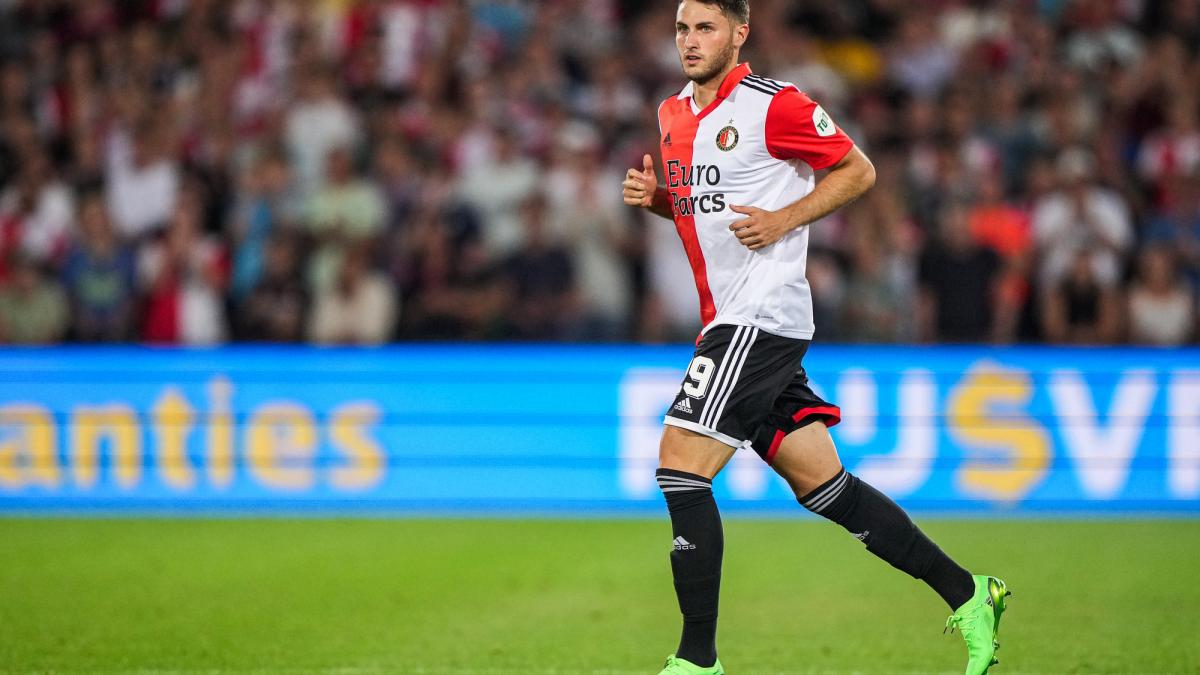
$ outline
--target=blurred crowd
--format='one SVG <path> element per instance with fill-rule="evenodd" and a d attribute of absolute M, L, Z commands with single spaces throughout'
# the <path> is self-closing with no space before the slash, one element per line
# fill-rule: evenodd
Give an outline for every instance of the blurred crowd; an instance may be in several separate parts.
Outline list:
<path fill-rule="evenodd" d="M 620 178 L 658 145 L 656 104 L 683 85 L 673 39 L 674 2 L 610 0 L 0 0 L 0 343 L 119 342 L 198 344 L 246 341 L 370 344 L 398 340 L 690 341 L 699 329 L 696 290 L 672 224 L 621 204 Z M 1196 343 L 1200 273 L 1200 0 L 837 0 L 752 0 L 751 39 L 743 56 L 759 74 L 794 83 L 817 99 L 877 164 L 878 186 L 852 206 L 812 226 L 809 265 L 819 339 L 858 342 Z"/>

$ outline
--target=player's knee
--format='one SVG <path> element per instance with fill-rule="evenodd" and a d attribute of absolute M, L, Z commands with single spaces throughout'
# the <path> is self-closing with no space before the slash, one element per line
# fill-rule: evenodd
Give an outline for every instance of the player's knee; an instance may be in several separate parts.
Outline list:
<path fill-rule="evenodd" d="M 659 468 L 682 470 L 688 469 L 677 464 L 686 462 L 686 455 L 680 429 L 670 426 L 665 426 L 660 439 L 659 450 Z"/>
<path fill-rule="evenodd" d="M 818 466 L 790 463 L 776 463 L 771 466 L 789 485 L 797 499 L 803 503 L 807 496 L 814 492 L 840 475 L 844 470 L 840 463 L 835 462 L 831 465 Z"/>
<path fill-rule="evenodd" d="M 815 491 L 838 476 L 843 469 L 824 420 L 816 420 L 792 432 L 775 444 L 768 446 L 765 458 L 779 475 L 785 479 L 798 499 Z"/>
<path fill-rule="evenodd" d="M 659 468 L 686 472 L 703 476 L 710 479 L 718 473 L 732 455 L 734 450 L 720 442 L 703 435 L 668 425 L 664 429 L 660 442 L 659 459 Z"/>

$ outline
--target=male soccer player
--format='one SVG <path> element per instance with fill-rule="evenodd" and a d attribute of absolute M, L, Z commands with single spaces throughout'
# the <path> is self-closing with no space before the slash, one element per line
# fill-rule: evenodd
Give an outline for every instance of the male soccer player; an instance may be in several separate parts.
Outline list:
<path fill-rule="evenodd" d="M 843 469 L 827 429 L 840 420 L 839 408 L 813 394 L 801 363 L 813 334 L 812 304 L 805 269 L 809 224 L 857 198 L 875 183 L 872 163 L 817 104 L 792 85 L 752 74 L 748 64 L 738 64 L 738 55 L 749 34 L 749 0 L 682 0 L 677 9 L 676 44 L 688 85 L 658 107 L 666 186 L 659 186 L 651 155 L 646 154 L 642 170 L 630 169 L 623 184 L 624 202 L 674 220 L 689 259 L 700 297 L 704 328 L 681 388 L 665 419 L 657 478 L 671 517 L 675 547 L 670 557 L 683 628 L 679 646 L 659 675 L 724 674 L 715 647 L 723 541 L 722 527 L 710 483 L 739 447 L 750 447 L 790 484 L 802 506 L 846 528 L 875 555 L 933 588 L 954 611 L 946 626 L 959 628 L 968 646 L 967 675 L 985 674 L 994 662 L 995 636 L 1008 593 L 1002 580 L 968 573 L 934 544 L 892 500 Z M 829 173 L 817 183 L 813 172 L 824 169 Z"/>

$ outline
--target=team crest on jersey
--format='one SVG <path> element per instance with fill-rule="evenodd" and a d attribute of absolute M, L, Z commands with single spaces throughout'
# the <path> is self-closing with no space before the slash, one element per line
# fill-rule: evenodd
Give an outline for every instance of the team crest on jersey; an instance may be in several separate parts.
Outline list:
<path fill-rule="evenodd" d="M 716 137 L 716 144 L 719 149 L 726 152 L 730 151 L 736 147 L 739 139 L 739 132 L 734 126 L 728 125 L 720 130 Z"/>

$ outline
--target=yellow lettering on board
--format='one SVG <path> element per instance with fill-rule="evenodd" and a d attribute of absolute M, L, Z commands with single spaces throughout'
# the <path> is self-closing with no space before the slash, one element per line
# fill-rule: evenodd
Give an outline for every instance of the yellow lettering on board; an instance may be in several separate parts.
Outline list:
<path fill-rule="evenodd" d="M 226 488 L 232 483 L 234 475 L 234 428 L 231 407 L 231 401 L 233 393 L 233 385 L 227 377 L 220 376 L 213 379 L 209 385 L 210 407 L 208 417 L 208 462 L 209 479 L 215 487 Z"/>
<path fill-rule="evenodd" d="M 252 475 L 266 486 L 291 490 L 300 490 L 312 487 L 315 481 L 315 473 L 312 462 L 317 443 L 317 429 L 311 412 L 303 406 L 293 403 L 274 403 L 263 405 L 253 414 L 246 432 L 246 450 Z"/>
<path fill-rule="evenodd" d="M 110 450 L 118 485 L 126 489 L 134 487 L 140 480 L 142 473 L 142 446 L 141 430 L 135 411 L 129 406 L 122 403 L 96 407 L 82 406 L 76 407 L 71 414 L 70 427 L 73 433 L 72 452 L 75 480 L 80 487 L 89 488 L 95 485 L 98 479 L 98 459 L 100 443 L 106 438 L 110 441 Z"/>
<path fill-rule="evenodd" d="M 1033 397 L 1034 389 L 1028 374 L 1022 371 L 1008 370 L 994 364 L 983 363 L 971 369 L 948 397 L 949 433 L 962 445 L 971 450 L 972 457 L 959 469 L 958 482 L 967 492 L 986 497 L 1009 501 L 1019 500 L 1046 478 L 1051 456 L 1051 443 L 1045 431 L 1035 420 L 1011 411 L 1027 405 Z M 995 406 L 1003 406 L 1010 411 L 1000 417 L 992 415 Z"/>
<path fill-rule="evenodd" d="M 184 490 L 194 488 L 196 481 L 195 473 L 187 458 L 187 442 L 195 421 L 195 412 L 185 397 L 176 388 L 172 387 L 167 389 L 152 409 L 153 428 L 157 446 L 160 470 L 164 482 L 172 488 Z"/>
<path fill-rule="evenodd" d="M 17 489 L 33 485 L 45 487 L 57 487 L 60 482 L 60 468 L 56 452 L 57 442 L 57 430 L 51 412 L 43 406 L 30 403 L 13 403 L 0 407 L 0 429 L 8 432 L 0 442 L 0 487 Z"/>
<path fill-rule="evenodd" d="M 333 470 L 331 480 L 335 487 L 347 490 L 365 490 L 377 484 L 384 478 L 384 452 L 375 439 L 367 433 L 366 428 L 375 425 L 381 414 L 375 403 L 361 402 L 344 404 L 333 412 L 330 425 L 330 435 L 334 449 L 344 455 L 348 461 Z"/>

